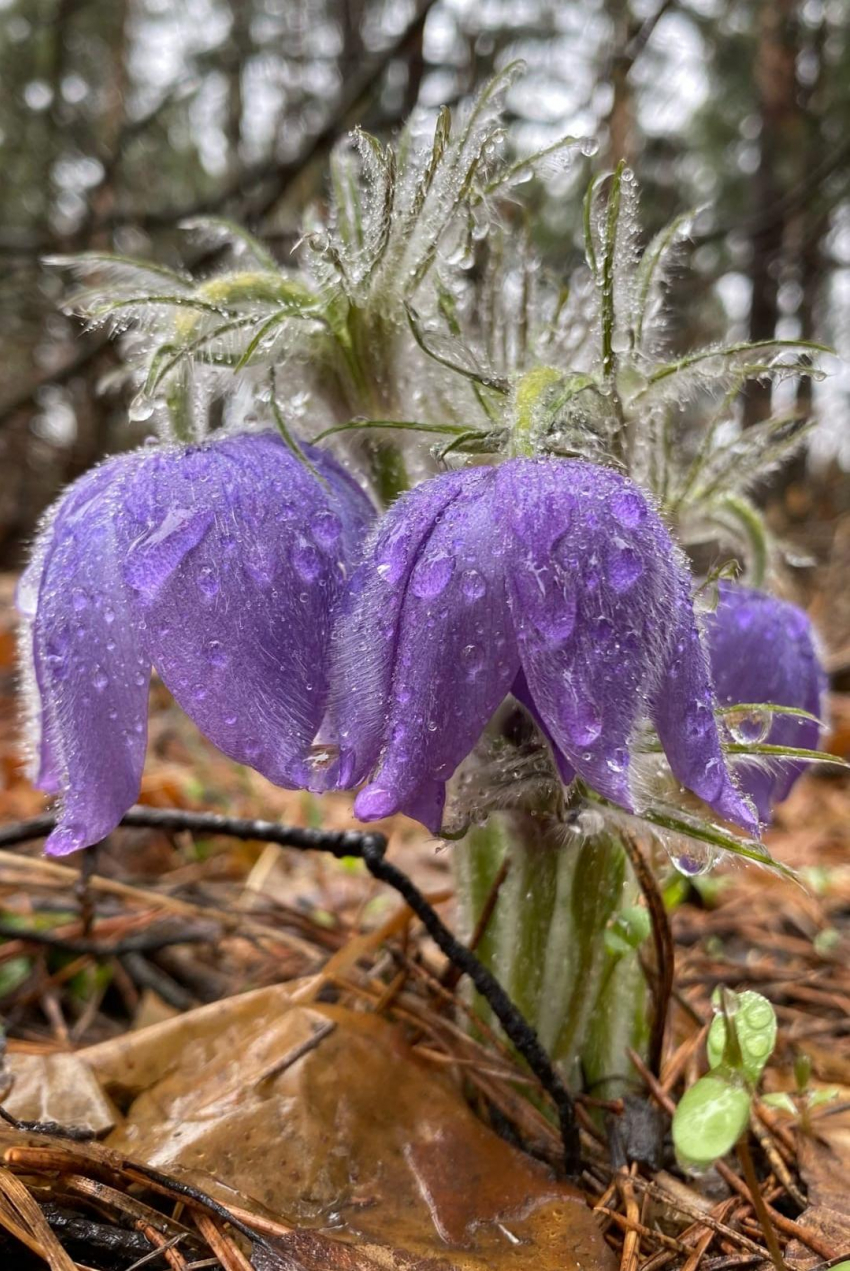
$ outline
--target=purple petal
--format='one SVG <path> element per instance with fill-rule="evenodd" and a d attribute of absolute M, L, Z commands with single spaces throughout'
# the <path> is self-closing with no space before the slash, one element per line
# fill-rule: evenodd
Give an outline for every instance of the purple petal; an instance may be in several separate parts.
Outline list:
<path fill-rule="evenodd" d="M 253 767 L 278 784 L 299 787 L 312 781 L 307 756 L 325 710 L 327 691 L 327 652 L 332 616 L 345 580 L 353 538 L 364 531 L 370 512 L 367 500 L 328 456 L 321 456 L 325 486 L 272 434 L 247 434 L 180 451 L 158 452 L 142 459 L 133 470 L 122 531 L 127 545 L 124 577 L 133 594 L 143 645 L 172 694 L 210 740 L 229 756 Z"/>
<path fill-rule="evenodd" d="M 372 782 L 356 797 L 355 814 L 366 820 L 373 814 L 380 793 L 380 804 L 418 816 L 432 830 L 438 829 L 443 800 L 432 793 L 435 784 L 443 785 L 474 745 L 488 721 L 509 690 L 518 670 L 518 655 L 505 593 L 503 563 L 505 548 L 498 528 L 493 526 L 490 496 L 496 475 L 492 469 L 465 472 L 461 490 L 434 520 L 431 533 L 422 539 L 408 579 L 399 616 L 386 723 L 387 744 Z"/>
<path fill-rule="evenodd" d="M 334 676 L 330 713 L 340 749 L 340 765 L 334 777 L 340 786 L 358 785 L 373 769 L 385 740 L 388 703 L 391 698 L 400 623 L 411 573 L 436 521 L 464 490 L 466 474 L 458 472 L 435 478 L 402 497 L 385 514 L 367 550 L 366 558 L 354 577 L 335 633 L 333 654 Z"/>
<path fill-rule="evenodd" d="M 575 770 L 602 795 L 631 808 L 629 743 L 666 640 L 663 618 L 670 605 L 673 548 L 654 511 L 630 482 L 611 471 L 571 461 L 517 461 L 500 469 L 501 498 L 515 531 L 509 592 L 528 688 L 536 708 L 554 742 Z"/>
<path fill-rule="evenodd" d="M 64 795 L 58 825 L 47 840 L 46 851 L 59 856 L 100 840 L 113 829 L 138 796 L 146 743 L 146 709 L 150 665 L 143 653 L 121 578 L 115 513 L 122 500 L 126 471 L 120 459 L 87 474 L 65 495 L 50 526 L 42 562 L 36 612 L 32 622 L 32 653 L 42 712 L 42 746 L 38 784 L 52 792 L 61 789 Z"/>
<path fill-rule="evenodd" d="M 650 713 L 674 775 L 681 783 L 700 797 L 722 816 L 757 835 L 758 823 L 730 777 L 723 754 L 714 714 L 714 700 L 706 652 L 700 640 L 692 607 L 688 579 L 681 576 L 678 595 L 668 617 L 670 649 L 650 705 Z"/>
<path fill-rule="evenodd" d="M 511 693 L 522 706 L 529 712 L 538 728 L 546 739 L 551 749 L 553 758 L 563 785 L 568 787 L 575 778 L 576 774 L 575 770 L 557 744 L 543 717 L 540 713 L 528 686 L 524 671 L 520 670 L 517 675 L 511 687 Z"/>
<path fill-rule="evenodd" d="M 818 659 L 813 632 L 807 615 L 798 607 L 758 591 L 728 583 L 720 583 L 718 608 L 705 622 L 717 700 L 724 705 L 762 703 L 788 706 L 820 716 L 822 697 L 826 689 L 827 679 Z M 740 783 L 754 800 L 762 820 L 768 820 L 773 805 L 785 798 L 806 764 L 783 763 L 770 771 L 742 764 L 739 770 Z M 814 721 L 776 714 L 755 740 L 795 747 L 818 748 L 822 729 Z"/>
<path fill-rule="evenodd" d="M 756 824 L 726 769 L 715 722 L 706 660 L 697 635 L 685 565 L 654 509 L 635 485 L 615 472 L 577 461 L 514 459 L 492 468 L 466 470 L 429 481 L 393 506 L 368 552 L 336 634 L 337 678 L 335 709 L 344 753 L 337 780 L 350 785 L 374 774 L 355 802 L 356 814 L 368 820 L 426 803 L 432 828 L 435 824 L 433 784 L 443 783 L 473 746 L 482 728 L 510 687 L 529 708 L 552 745 L 564 780 L 579 772 L 600 794 L 633 808 L 629 751 L 637 724 L 650 712 L 677 777 L 724 815 L 753 830 Z"/>

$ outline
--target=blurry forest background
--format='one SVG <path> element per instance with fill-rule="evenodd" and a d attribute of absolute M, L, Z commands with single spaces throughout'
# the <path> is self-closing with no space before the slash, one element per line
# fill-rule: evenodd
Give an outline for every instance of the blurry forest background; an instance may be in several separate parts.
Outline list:
<path fill-rule="evenodd" d="M 145 423 L 128 419 L 128 394 L 114 346 L 62 311 L 64 278 L 44 257 L 88 249 L 108 249 L 176 264 L 198 259 L 184 222 L 211 212 L 247 222 L 284 259 L 297 239 L 303 208 L 321 196 L 328 147 L 356 122 L 381 135 L 395 130 L 413 106 L 460 103 L 503 63 L 522 56 L 529 71 L 509 95 L 509 143 L 520 156 L 570 132 L 598 138 L 598 155 L 520 189 L 547 266 L 565 277 L 580 258 L 580 203 L 590 171 L 624 157 L 639 177 L 646 234 L 683 210 L 701 205 L 687 258 L 672 291 L 674 346 L 722 338 L 809 337 L 836 347 L 825 383 L 800 382 L 788 406 L 814 410 L 817 423 L 808 460 L 796 459 L 771 493 L 772 514 L 800 548 L 790 557 L 810 600 L 812 588 L 837 598 L 850 556 L 850 373 L 841 357 L 850 357 L 850 0 L 0 0 L 0 501 L 0 567 L 16 568 L 37 517 L 59 488 L 107 452 L 139 442 Z M 769 389 L 754 387 L 744 403 L 742 426 L 768 415 Z M 841 646 L 850 623 L 840 614 L 830 646 Z"/>

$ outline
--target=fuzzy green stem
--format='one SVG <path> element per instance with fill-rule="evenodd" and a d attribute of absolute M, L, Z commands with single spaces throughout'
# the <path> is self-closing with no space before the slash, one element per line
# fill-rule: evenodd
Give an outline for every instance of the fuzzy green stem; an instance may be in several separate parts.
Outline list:
<path fill-rule="evenodd" d="M 629 1046 L 645 1054 L 648 1035 L 648 995 L 635 948 L 608 948 L 606 933 L 622 911 L 635 905 L 640 893 L 623 848 L 613 834 L 601 832 L 580 842 L 566 842 L 560 825 L 519 811 L 492 816 L 486 827 L 474 829 L 456 849 L 459 900 L 467 939 L 475 928 L 506 858 L 509 865 L 489 925 L 479 936 L 477 955 L 492 970 L 538 1034 L 542 1043 L 572 1089 L 604 1087 L 606 1097 L 622 1089 L 630 1073 Z M 484 1005 L 478 1004 L 479 1013 L 491 1023 Z"/>

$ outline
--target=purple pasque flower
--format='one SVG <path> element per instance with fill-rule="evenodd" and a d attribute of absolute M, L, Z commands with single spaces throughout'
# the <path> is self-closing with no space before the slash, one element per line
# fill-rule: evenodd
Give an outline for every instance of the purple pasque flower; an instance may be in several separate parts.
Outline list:
<path fill-rule="evenodd" d="M 722 815 L 752 830 L 756 823 L 726 769 L 714 717 L 710 677 L 692 609 L 688 569 L 650 502 L 631 481 L 615 472 L 575 460 L 517 458 L 495 467 L 476 467 L 434 478 L 402 497 L 387 513 L 374 536 L 337 629 L 332 707 L 340 748 L 338 785 L 368 784 L 356 795 L 355 814 L 368 821 L 402 810 L 438 830 L 448 780 L 507 693 L 512 692 L 533 712 L 552 746 L 564 780 L 577 773 L 599 792 L 629 809 L 635 806 L 630 780 L 630 746 L 636 726 L 645 715 L 653 721 L 676 777 Z"/>
<path fill-rule="evenodd" d="M 717 608 L 705 621 L 706 632 L 717 699 L 721 705 L 772 704 L 804 710 L 819 717 L 827 681 L 817 653 L 813 630 L 805 612 L 796 606 L 762 592 L 732 583 L 720 582 Z M 736 740 L 817 749 L 822 729 L 814 720 L 779 714 L 762 716 L 756 712 L 742 715 L 732 726 Z M 785 798 L 806 764 L 783 761 L 771 770 L 745 762 L 737 769 L 741 787 L 751 796 L 763 821 L 769 820 L 773 805 Z"/>
<path fill-rule="evenodd" d="M 45 850 L 59 855 L 96 842 L 113 829 L 138 794 L 145 752 L 148 682 L 153 665 L 184 710 L 226 755 L 251 766 L 279 785 L 296 788 L 309 783 L 308 752 L 326 708 L 327 655 L 333 612 L 372 512 L 366 496 L 328 454 L 304 447 L 317 476 L 272 432 L 221 437 L 193 447 L 146 448 L 114 458 L 82 477 L 62 496 L 41 532 L 19 590 L 24 676 L 29 686 L 30 728 L 36 785 L 62 797 L 61 816 Z"/>

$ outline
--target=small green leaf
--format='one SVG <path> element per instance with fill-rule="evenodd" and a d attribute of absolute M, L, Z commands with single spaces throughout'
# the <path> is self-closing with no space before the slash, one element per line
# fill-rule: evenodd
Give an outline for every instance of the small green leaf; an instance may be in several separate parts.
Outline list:
<path fill-rule="evenodd" d="M 649 377 L 648 384 L 650 386 L 710 359 L 725 360 L 738 355 L 769 348 L 779 351 L 786 349 L 805 350 L 823 353 L 832 353 L 833 349 L 821 344 L 800 340 L 767 339 L 754 342 L 743 342 L 723 347 L 703 349 L 682 358 L 675 362 L 664 364 L 656 368 Z M 760 364 L 749 369 L 756 373 L 762 373 L 781 369 L 781 367 Z M 808 374 L 812 371 L 813 367 L 808 367 Z M 801 374 L 806 369 L 801 366 Z"/>
<path fill-rule="evenodd" d="M 681 1166 L 689 1171 L 708 1168 L 730 1151 L 746 1129 L 749 1121 L 751 1098 L 746 1088 L 737 1075 L 718 1070 L 703 1077 L 687 1090 L 677 1107 L 672 1122 L 672 1134 L 677 1157 Z"/>
<path fill-rule="evenodd" d="M 25 982 L 31 971 L 32 967 L 31 959 L 24 957 L 12 957 L 0 963 L 0 998 L 5 997 L 13 992 Z"/>
<path fill-rule="evenodd" d="M 604 941 L 606 949 L 610 954 L 621 955 L 637 949 L 651 934 L 651 918 L 647 909 L 640 906 L 632 906 L 621 910 L 616 919 L 605 932 Z"/>
<path fill-rule="evenodd" d="M 706 1046 L 710 1067 L 715 1069 L 724 1064 L 729 1067 L 737 1066 L 730 1053 L 727 1016 L 733 1021 L 739 1050 L 741 1071 L 751 1085 L 755 1085 L 774 1049 L 777 1029 L 775 1012 L 770 1002 L 761 994 L 748 990 L 739 994 L 727 993 L 727 1013 L 720 1012 L 715 1015 L 709 1031 Z"/>
<path fill-rule="evenodd" d="M 795 1104 L 790 1094 L 784 1091 L 767 1093 L 761 1097 L 761 1102 L 768 1107 L 787 1112 L 792 1115 L 796 1115 L 797 1109 Z"/>
<path fill-rule="evenodd" d="M 812 1065 L 810 1056 L 806 1053 L 801 1051 L 797 1053 L 794 1063 L 794 1074 L 796 1086 L 799 1093 L 805 1092 L 808 1086 L 811 1077 Z"/>
<path fill-rule="evenodd" d="M 841 933 L 834 927 L 827 927 L 817 933 L 813 941 L 814 950 L 821 956 L 827 955 L 833 952 L 840 943 L 841 939 Z"/>
<path fill-rule="evenodd" d="M 528 169 L 532 174 L 537 165 L 548 157 L 566 150 L 572 149 L 589 139 L 568 135 L 515 162 L 507 167 L 485 187 L 485 194 L 491 195 L 498 190 L 511 183 Z"/>
<path fill-rule="evenodd" d="M 841 1091 L 839 1087 L 834 1086 L 830 1087 L 825 1087 L 813 1090 L 809 1093 L 808 1102 L 810 1108 L 813 1109 L 819 1106 L 836 1101 L 841 1095 Z"/>

